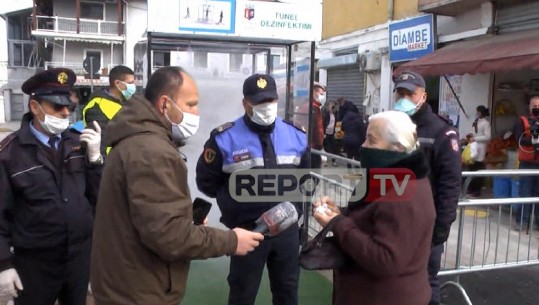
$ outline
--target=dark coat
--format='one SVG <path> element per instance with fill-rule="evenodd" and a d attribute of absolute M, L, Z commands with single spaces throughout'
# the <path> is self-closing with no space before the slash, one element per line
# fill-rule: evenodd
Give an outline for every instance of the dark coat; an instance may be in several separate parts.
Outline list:
<path fill-rule="evenodd" d="M 420 143 L 420 148 L 425 154 L 431 170 L 429 177 L 432 189 L 436 211 L 436 217 L 435 228 L 433 236 L 433 245 L 443 244 L 447 240 L 450 231 L 451 225 L 456 218 L 456 211 L 461 190 L 462 177 L 461 174 L 462 168 L 458 132 L 450 125 L 448 121 L 433 112 L 429 105 L 425 104 L 411 118 L 417 126 L 418 139 Z"/>
<path fill-rule="evenodd" d="M 411 180 L 404 192 L 404 196 L 411 199 L 398 202 L 390 202 L 378 199 L 370 203 L 358 202 L 350 203 L 344 214 L 332 219 L 334 226 L 333 231 L 343 252 L 348 258 L 348 262 L 342 267 L 334 271 L 334 305 L 395 305 L 425 305 L 430 301 L 431 289 L 429 285 L 427 268 L 431 245 L 432 230 L 434 225 L 435 213 L 430 185 L 427 175 L 429 170 L 422 152 L 418 152 L 392 166 L 396 168 L 409 168 L 416 174 L 416 180 Z M 388 196 L 395 196 L 395 189 L 388 190 Z"/>
<path fill-rule="evenodd" d="M 192 202 L 187 182 L 187 168 L 171 138 L 171 125 L 160 116 L 149 101 L 140 96 L 134 96 L 131 103 L 127 103 L 109 124 L 107 137 L 112 146 L 104 171 L 98 199 L 92 248 L 91 281 L 96 304 L 119 305 L 145 305 L 149 304 L 178 305 L 184 295 L 190 260 L 234 254 L 238 239 L 233 231 L 225 231 L 205 226 L 193 225 Z"/>
<path fill-rule="evenodd" d="M 365 140 L 366 136 L 366 128 L 358 109 L 355 105 L 351 104 L 345 104 L 341 111 L 343 115 L 341 128 L 344 132 L 343 142 L 345 146 L 356 147 L 360 147 Z"/>
<path fill-rule="evenodd" d="M 41 250 L 54 249 L 64 245 L 81 243 L 90 239 L 92 234 L 92 209 L 96 201 L 102 167 L 101 165 L 91 165 L 87 162 L 86 151 L 81 145 L 78 133 L 68 130 L 62 133 L 62 139 L 58 147 L 56 163 L 51 156 L 50 148 L 42 144 L 32 133 L 30 127 L 32 117 L 29 113 L 24 115 L 20 129 L 3 140 L 0 146 L 0 271 L 9 268 L 12 260 L 10 246 L 23 250 Z"/>

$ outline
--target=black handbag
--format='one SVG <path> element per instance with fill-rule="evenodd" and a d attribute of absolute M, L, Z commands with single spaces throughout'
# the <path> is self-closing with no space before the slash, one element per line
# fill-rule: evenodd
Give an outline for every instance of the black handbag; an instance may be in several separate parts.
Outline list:
<path fill-rule="evenodd" d="M 345 262 L 345 257 L 339 247 L 337 239 L 333 236 L 327 238 L 327 234 L 331 231 L 332 223 L 331 221 L 327 226 L 320 231 L 315 237 L 304 245 L 300 251 L 299 260 L 301 267 L 307 270 L 315 270 L 336 269 L 342 267 Z"/>

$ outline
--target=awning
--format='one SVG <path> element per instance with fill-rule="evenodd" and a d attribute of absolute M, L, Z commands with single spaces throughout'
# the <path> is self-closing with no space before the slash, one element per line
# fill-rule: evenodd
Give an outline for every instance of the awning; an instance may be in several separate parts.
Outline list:
<path fill-rule="evenodd" d="M 529 31 L 510 35 L 490 36 L 484 38 L 453 43 L 417 60 L 406 63 L 402 65 L 395 70 L 395 74 L 408 70 L 414 71 L 424 76 L 476 74 L 491 72 L 497 72 L 528 69 L 539 69 L 539 31 Z"/>

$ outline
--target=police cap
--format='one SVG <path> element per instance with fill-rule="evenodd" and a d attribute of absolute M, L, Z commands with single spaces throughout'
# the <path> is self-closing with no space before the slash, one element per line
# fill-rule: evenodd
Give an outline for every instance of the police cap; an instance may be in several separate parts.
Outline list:
<path fill-rule="evenodd" d="M 57 68 L 53 69 L 49 69 L 38 73 L 31 77 L 23 83 L 22 88 L 21 88 L 24 93 L 29 95 L 33 98 L 39 98 L 55 104 L 68 106 L 72 104 L 69 98 L 70 91 L 76 80 L 76 74 L 71 69 L 63 68 Z"/>
<path fill-rule="evenodd" d="M 254 74 L 249 77 L 244 81 L 243 90 L 243 94 L 245 98 L 247 98 L 255 105 L 272 100 L 278 99 L 275 80 L 270 75 L 262 74 Z"/>
<path fill-rule="evenodd" d="M 424 88 L 426 87 L 425 82 L 422 76 L 414 72 L 405 71 L 400 74 L 394 79 L 395 89 L 395 90 L 399 88 L 403 88 L 413 92 L 414 91 L 418 88 Z"/>

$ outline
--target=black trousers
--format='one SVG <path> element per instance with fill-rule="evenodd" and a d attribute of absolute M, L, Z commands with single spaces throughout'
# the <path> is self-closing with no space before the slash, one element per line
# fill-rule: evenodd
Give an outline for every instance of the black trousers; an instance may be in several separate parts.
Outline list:
<path fill-rule="evenodd" d="M 15 300 L 15 305 L 53 305 L 57 299 L 60 305 L 85 305 L 88 288 L 90 268 L 91 239 L 74 245 L 58 247 L 57 249 L 37 250 L 15 250 L 14 263 L 16 269 L 21 279 L 24 289 Z"/>
<path fill-rule="evenodd" d="M 336 155 L 340 155 L 340 148 L 337 142 L 334 137 L 334 135 L 328 135 L 326 134 L 323 145 L 324 145 L 324 150 L 328 153 L 334 154 Z M 335 162 L 335 158 L 330 161 Z"/>
<path fill-rule="evenodd" d="M 350 145 L 346 145 L 345 143 L 344 148 L 345 152 L 347 156 L 347 158 L 352 159 L 356 161 L 359 161 L 360 159 L 360 154 L 361 146 Z M 347 164 L 348 169 L 353 167 L 349 164 Z"/>
<path fill-rule="evenodd" d="M 253 305 L 256 299 L 265 265 L 267 264 L 268 272 L 273 299 L 273 305 L 298 305 L 299 259 L 299 230 L 297 225 L 294 225 L 275 237 L 265 239 L 256 249 L 245 256 L 231 256 L 230 269 L 228 280 L 230 289 L 228 305 Z"/>
<path fill-rule="evenodd" d="M 442 255 L 444 250 L 444 244 L 439 244 L 441 245 L 432 246 L 431 251 L 429 258 L 428 267 L 429 283 L 431 287 L 432 293 L 431 299 L 428 305 L 440 305 L 441 299 L 441 290 L 440 281 L 438 277 L 439 270 L 440 272 Z"/>
<path fill-rule="evenodd" d="M 486 177 L 474 177 L 470 182 L 470 184 L 468 188 L 468 192 L 473 195 L 478 196 L 482 195 L 481 194 L 481 190 L 484 184 L 485 178 Z M 485 162 L 481 162 L 475 161 L 473 164 L 469 165 L 469 170 L 472 171 L 476 171 L 481 170 L 486 168 Z"/>

